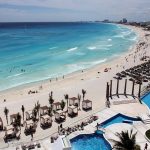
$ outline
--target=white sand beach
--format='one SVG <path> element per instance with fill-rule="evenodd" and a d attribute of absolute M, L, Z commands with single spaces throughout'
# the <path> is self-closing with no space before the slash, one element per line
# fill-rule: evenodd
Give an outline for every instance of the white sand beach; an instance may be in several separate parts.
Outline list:
<path fill-rule="evenodd" d="M 58 80 L 52 80 L 51 82 L 48 80 L 39 83 L 29 84 L 24 86 L 20 86 L 6 91 L 0 92 L 0 117 L 3 118 L 4 124 L 6 126 L 6 121 L 4 113 L 4 109 L 6 106 L 9 110 L 9 115 L 19 112 L 21 113 L 21 106 L 24 105 L 26 111 L 34 108 L 36 102 L 39 101 L 41 106 L 47 105 L 49 106 L 48 98 L 51 91 L 53 91 L 53 97 L 55 102 L 60 101 L 64 98 L 64 94 L 68 94 L 70 98 L 71 97 L 77 97 L 78 93 L 82 95 L 82 89 L 85 89 L 87 92 L 85 96 L 85 100 L 86 99 L 92 100 L 92 110 L 88 112 L 83 111 L 79 111 L 78 116 L 72 119 L 68 117 L 63 125 L 64 126 L 68 126 L 90 115 L 100 111 L 105 108 L 106 94 L 106 83 L 113 79 L 113 94 L 116 90 L 116 80 L 113 78 L 117 72 L 120 72 L 126 69 L 144 62 L 140 60 L 142 56 L 150 56 L 150 36 L 144 36 L 150 32 L 144 30 L 138 27 L 127 26 L 136 32 L 138 36 L 138 40 L 136 44 L 130 48 L 128 52 L 121 56 L 117 57 L 113 60 L 109 62 L 102 64 L 96 66 L 90 69 L 74 73 L 63 78 L 58 78 Z M 58 127 L 57 123 L 53 121 L 51 129 L 43 130 L 39 127 L 37 131 L 34 136 L 34 140 L 42 139 L 47 137 L 56 132 Z M 26 142 L 30 141 L 30 137 L 26 137 L 22 133 L 20 142 Z M 123 91 L 124 87 L 124 80 L 120 81 L 119 92 Z M 128 82 L 127 92 L 131 94 L 132 82 Z M 0 144 L 5 142 L 3 140 L 4 133 L 0 132 Z M 34 91 L 38 91 L 38 93 L 28 94 L 30 90 Z M 140 46 L 141 42 L 145 42 L 144 46 Z M 141 110 L 145 109 L 146 112 L 146 107 L 142 106 Z M 104 72 L 105 68 L 108 68 L 108 72 Z M 129 112 L 133 116 L 132 111 L 129 111 Z M 139 88 L 135 84 L 136 89 Z M 139 91 L 135 89 L 135 93 Z M 4 103 L 4 99 L 6 100 Z"/>

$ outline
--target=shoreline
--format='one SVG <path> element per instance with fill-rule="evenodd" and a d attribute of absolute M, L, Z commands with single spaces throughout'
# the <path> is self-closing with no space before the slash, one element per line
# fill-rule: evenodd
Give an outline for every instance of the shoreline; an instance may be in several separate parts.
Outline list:
<path fill-rule="evenodd" d="M 87 92 L 84 99 L 88 99 L 92 101 L 92 110 L 88 112 L 80 111 L 77 117 L 73 118 L 67 117 L 65 122 L 63 123 L 63 127 L 68 127 L 68 125 L 72 125 L 76 122 L 78 122 L 85 117 L 93 115 L 95 112 L 99 112 L 100 116 L 103 117 L 100 111 L 106 108 L 105 102 L 106 96 L 106 83 L 112 80 L 113 82 L 113 86 L 112 93 L 116 92 L 117 83 L 116 85 L 116 79 L 113 79 L 116 73 L 126 69 L 137 65 L 143 63 L 140 59 L 146 51 L 146 55 L 150 56 L 149 47 L 150 49 L 150 36 L 146 37 L 145 34 L 148 32 L 141 29 L 143 28 L 131 27 L 139 34 L 139 38 L 135 44 L 123 55 L 106 63 L 95 66 L 90 69 L 83 72 L 79 72 L 70 76 L 64 78 L 66 79 L 58 79 L 58 81 L 46 82 L 46 81 L 42 83 L 43 88 L 39 89 L 40 84 L 36 84 L 28 87 L 21 88 L 17 87 L 18 90 L 13 88 L 12 91 L 3 92 L 0 96 L 0 115 L 3 120 L 4 125 L 6 125 L 6 118 L 4 113 L 4 109 L 6 106 L 9 110 L 9 116 L 18 112 L 22 113 L 21 110 L 21 106 L 24 105 L 25 111 L 32 110 L 38 100 L 41 106 L 45 106 L 45 105 L 49 106 L 49 102 L 48 100 L 50 91 L 53 91 L 53 95 L 55 102 L 59 102 L 63 99 L 64 101 L 64 94 L 68 94 L 70 98 L 78 95 L 76 94 L 82 94 L 81 89 L 85 89 Z M 58 125 L 53 119 L 53 123 L 52 127 L 46 130 L 42 130 L 39 125 L 37 131 L 34 137 L 34 141 L 43 139 L 48 137 L 58 131 Z M 116 107 L 115 112 L 123 112 L 125 115 L 127 110 L 129 115 L 133 117 L 138 114 L 132 112 L 134 111 L 131 109 L 135 107 L 133 106 L 138 106 L 139 103 L 131 105 L 127 105 L 130 109 L 126 109 L 123 105 L 121 110 L 120 107 L 122 105 L 113 106 L 112 104 L 112 108 Z M 21 139 L 19 142 L 25 143 L 30 142 L 30 138 L 21 133 Z M 120 80 L 119 92 L 124 90 L 124 80 Z M 127 92 L 131 92 L 132 88 L 132 82 L 128 82 Z M 28 90 L 37 90 L 40 92 L 33 94 L 28 94 Z M 146 42 L 147 48 L 143 47 L 145 46 L 139 48 L 141 42 Z M 3 142 L 4 133 L 1 133 L 0 136 L 1 138 L 0 143 L 4 143 Z M 141 112 L 143 111 L 141 103 L 138 108 Z M 107 70 L 109 72 L 104 72 L 104 68 L 112 68 Z M 138 91 L 138 86 L 135 84 L 135 91 Z M 134 56 L 137 56 L 136 61 L 134 61 Z M 6 102 L 2 101 L 6 98 Z M 8 116 L 8 118 L 10 124 L 10 119 Z M 23 129 L 22 132 L 23 134 Z"/>
<path fill-rule="evenodd" d="M 71 73 L 69 73 L 65 75 L 64 75 L 66 80 L 67 79 L 74 78 L 74 77 L 82 75 L 84 73 L 92 72 L 93 71 L 99 69 L 100 71 L 103 67 L 103 70 L 108 65 L 109 67 L 112 62 L 113 64 L 117 62 L 127 55 L 132 52 L 137 43 L 139 42 L 140 36 L 135 29 L 135 27 L 127 25 L 114 24 L 117 26 L 123 26 L 129 29 L 136 34 L 136 38 L 137 38 L 135 42 L 133 43 L 126 52 L 123 52 L 119 54 L 116 56 L 111 57 L 104 62 L 103 62 L 99 64 L 97 64 L 88 68 L 86 68 L 82 70 L 78 70 Z M 2 90 L 1 89 L 0 94 L 6 94 L 10 92 L 14 92 L 20 90 L 25 90 L 27 88 L 32 88 L 43 85 L 44 84 L 46 84 L 50 82 L 50 79 L 52 84 L 55 82 L 56 82 L 56 79 L 57 78 L 58 81 L 57 82 L 61 81 L 64 81 L 63 76 L 61 77 L 60 77 L 43 79 L 38 81 L 34 81 L 29 83 L 24 83 L 20 85 L 17 85 L 13 87 L 11 87 L 7 89 Z"/>

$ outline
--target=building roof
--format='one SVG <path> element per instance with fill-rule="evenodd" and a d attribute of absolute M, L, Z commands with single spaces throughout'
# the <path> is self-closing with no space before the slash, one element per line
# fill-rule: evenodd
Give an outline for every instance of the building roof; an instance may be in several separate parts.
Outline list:
<path fill-rule="evenodd" d="M 55 105 L 57 106 L 62 104 L 60 102 L 56 102 L 52 104 Z"/>
<path fill-rule="evenodd" d="M 88 100 L 83 100 L 83 102 L 87 103 L 91 103 L 93 101 L 86 99 Z"/>
<path fill-rule="evenodd" d="M 49 109 L 48 108 L 48 106 L 43 106 L 41 107 L 40 108 L 40 109 L 45 110 Z"/>
<path fill-rule="evenodd" d="M 79 98 L 73 97 L 68 99 L 74 101 L 78 99 Z"/>

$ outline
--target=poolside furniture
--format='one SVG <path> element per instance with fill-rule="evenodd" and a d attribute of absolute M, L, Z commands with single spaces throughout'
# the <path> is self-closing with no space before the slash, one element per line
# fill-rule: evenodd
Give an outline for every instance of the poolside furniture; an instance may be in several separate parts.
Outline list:
<path fill-rule="evenodd" d="M 27 120 L 29 121 L 25 121 L 24 124 L 25 128 L 24 132 L 26 135 L 30 135 L 31 133 L 35 133 L 36 131 L 37 126 L 36 123 L 31 120 Z"/>
<path fill-rule="evenodd" d="M 49 107 L 47 106 L 44 106 L 40 107 L 39 111 L 40 109 L 40 116 L 46 115 L 48 112 Z"/>
<path fill-rule="evenodd" d="M 61 110 L 61 103 L 60 102 L 56 102 L 54 103 L 53 104 L 53 109 L 54 111 Z"/>
<path fill-rule="evenodd" d="M 69 98 L 69 106 L 75 105 L 73 106 L 79 106 L 79 102 L 78 98 L 74 97 L 70 97 L 72 98 Z"/>
<path fill-rule="evenodd" d="M 68 107 L 68 116 L 72 118 L 73 117 L 77 116 L 78 114 L 78 106 L 72 106 L 74 105 Z"/>
<path fill-rule="evenodd" d="M 1 116 L 0 119 L 0 130 L 3 130 L 3 122 Z"/>
<path fill-rule="evenodd" d="M 55 112 L 55 121 L 58 123 L 60 123 L 66 120 L 66 112 L 61 110 L 59 110 Z"/>
<path fill-rule="evenodd" d="M 33 149 L 37 146 L 37 148 L 41 148 L 41 144 L 38 142 L 33 142 L 35 143 L 31 142 L 30 143 L 21 145 L 22 150 L 26 150 Z"/>
<path fill-rule="evenodd" d="M 86 111 L 93 109 L 92 108 L 92 101 L 87 99 L 88 100 L 83 100 L 82 103 L 82 109 Z"/>
<path fill-rule="evenodd" d="M 40 126 L 44 129 L 45 129 L 52 126 L 52 118 L 48 115 L 44 115 L 40 117 Z"/>
<path fill-rule="evenodd" d="M 10 140 L 15 139 L 19 140 L 20 139 L 20 135 L 21 133 L 19 128 L 16 128 L 11 125 L 6 127 L 5 128 L 5 132 L 4 141 L 7 142 Z"/>

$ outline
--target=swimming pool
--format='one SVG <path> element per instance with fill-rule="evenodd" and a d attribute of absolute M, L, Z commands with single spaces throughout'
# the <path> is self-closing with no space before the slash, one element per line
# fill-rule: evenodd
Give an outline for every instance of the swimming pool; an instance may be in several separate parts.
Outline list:
<path fill-rule="evenodd" d="M 103 133 L 103 132 L 99 130 L 97 131 L 93 134 L 88 134 L 80 135 L 70 140 L 72 148 L 72 150 L 111 150 L 111 147 L 108 141 L 104 138 Z M 133 121 L 141 121 L 141 119 L 139 118 L 135 118 L 124 115 L 120 113 L 118 113 L 118 114 L 112 117 L 101 123 L 100 127 L 106 128 L 107 127 L 110 125 L 117 123 L 124 123 L 133 124 Z"/>
<path fill-rule="evenodd" d="M 141 119 L 139 118 L 135 118 L 124 115 L 120 113 L 118 113 L 118 114 L 101 123 L 100 127 L 106 128 L 107 126 L 117 123 L 127 123 L 132 124 L 134 120 L 135 121 L 141 121 Z"/>
<path fill-rule="evenodd" d="M 87 134 L 81 135 L 80 135 L 70 140 L 72 148 L 72 150 L 111 150 L 111 146 L 107 140 L 103 137 L 103 134 L 97 133 L 93 133 L 95 134 L 91 134 L 85 135 Z"/>
<path fill-rule="evenodd" d="M 142 99 L 142 100 L 148 107 L 150 110 L 150 93 L 145 94 L 141 99 Z"/>

